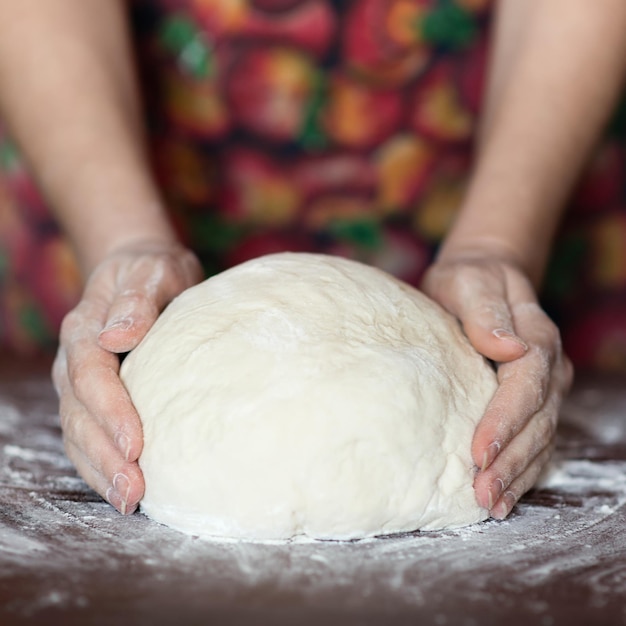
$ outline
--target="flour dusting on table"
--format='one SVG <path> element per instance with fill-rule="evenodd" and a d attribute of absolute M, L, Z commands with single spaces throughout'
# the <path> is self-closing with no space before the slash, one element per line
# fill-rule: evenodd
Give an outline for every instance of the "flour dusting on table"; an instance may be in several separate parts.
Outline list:
<path fill-rule="evenodd" d="M 19 389 L 14 402 L 8 401 L 6 389 L 0 399 L 0 583 L 26 576 L 38 583 L 11 597 L 5 609 L 14 615 L 33 615 L 47 607 L 89 607 L 92 600 L 82 580 L 99 581 L 104 585 L 113 585 L 129 571 L 138 594 L 162 588 L 165 595 L 174 583 L 181 603 L 199 594 L 214 606 L 225 606 L 245 600 L 247 607 L 280 605 L 370 610 L 414 611 L 425 607 L 444 624 L 449 611 L 449 589 L 454 588 L 457 600 L 503 610 L 518 598 L 528 598 L 527 609 L 540 618 L 547 610 L 546 599 L 539 599 L 544 582 L 565 579 L 598 606 L 605 606 L 615 594 L 626 596 L 626 547 L 626 457 L 610 452 L 624 450 L 626 431 L 620 406 L 604 411 L 597 397 L 592 433 L 580 415 L 580 394 L 569 401 L 555 459 L 537 489 L 528 494 L 505 522 L 489 521 L 460 529 L 442 532 L 426 532 L 348 542 L 293 541 L 272 544 L 198 540 L 157 524 L 140 514 L 122 518 L 78 477 L 64 454 L 53 397 L 46 382 Z M 609 435 L 602 439 L 602 419 L 606 419 Z"/>

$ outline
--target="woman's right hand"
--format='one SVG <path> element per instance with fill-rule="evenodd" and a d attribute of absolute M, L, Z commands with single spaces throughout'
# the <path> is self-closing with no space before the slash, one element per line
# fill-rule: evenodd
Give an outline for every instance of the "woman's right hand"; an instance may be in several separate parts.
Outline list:
<path fill-rule="evenodd" d="M 80 302 L 64 319 L 61 330 L 59 347 L 52 371 L 53 380 L 60 399 L 60 416 L 66 453 L 87 483 L 123 514 L 130 514 L 136 509 L 144 491 L 143 477 L 137 462 L 142 449 L 143 438 L 140 419 L 119 377 L 120 361 L 118 354 L 130 351 L 141 341 L 162 310 L 175 296 L 202 279 L 201 266 L 193 253 L 179 245 L 168 241 L 143 241 L 130 244 L 111 253 L 91 274 Z"/>

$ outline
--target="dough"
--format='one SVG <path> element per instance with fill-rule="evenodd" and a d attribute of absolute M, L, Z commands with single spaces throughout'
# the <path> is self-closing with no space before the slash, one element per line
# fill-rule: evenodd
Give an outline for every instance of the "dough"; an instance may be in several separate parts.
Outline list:
<path fill-rule="evenodd" d="M 153 519 L 190 534 L 255 539 L 283 539 L 303 534 L 315 538 L 346 539 L 421 529 L 440 529 L 472 524 L 488 516 L 475 502 L 470 447 L 475 427 L 496 387 L 495 373 L 464 337 L 456 321 L 422 293 L 378 270 L 353 261 L 321 255 L 286 253 L 259 258 L 228 270 L 184 292 L 169 305 L 141 343 L 125 360 L 120 373 L 142 419 L 145 443 L 140 462 L 147 488 L 140 508 Z"/>

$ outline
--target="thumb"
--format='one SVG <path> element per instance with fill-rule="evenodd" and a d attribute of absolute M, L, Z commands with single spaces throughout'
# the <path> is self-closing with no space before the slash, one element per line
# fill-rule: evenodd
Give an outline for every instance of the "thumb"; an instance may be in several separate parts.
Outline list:
<path fill-rule="evenodd" d="M 457 315 L 469 340 L 477 351 L 495 362 L 508 362 L 521 357 L 528 351 L 528 345 L 515 333 L 512 317 L 508 303 L 489 292 L 478 294 L 471 300 L 459 303 Z"/>
<path fill-rule="evenodd" d="M 497 362 L 508 362 L 523 356 L 528 349 L 527 344 L 516 334 L 511 309 L 508 301 L 504 275 L 500 280 L 492 275 L 486 276 L 480 271 L 467 271 L 460 275 L 451 276 L 438 281 L 437 287 L 433 291 L 433 296 L 446 310 L 459 319 L 464 331 L 474 348 L 485 357 Z"/>

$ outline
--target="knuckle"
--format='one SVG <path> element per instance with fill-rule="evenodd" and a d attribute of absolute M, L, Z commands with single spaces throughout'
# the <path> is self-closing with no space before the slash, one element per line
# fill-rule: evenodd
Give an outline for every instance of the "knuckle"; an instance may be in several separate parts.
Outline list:
<path fill-rule="evenodd" d="M 520 477 L 520 485 L 519 487 L 520 497 L 534 486 L 541 473 L 551 458 L 552 448 L 549 446 L 539 453 L 529 466 L 528 470 Z"/>
<path fill-rule="evenodd" d="M 76 328 L 80 327 L 83 317 L 78 307 L 76 307 L 66 314 L 62 321 L 60 329 L 60 339 L 61 343 L 67 343 L 75 333 Z"/>
<path fill-rule="evenodd" d="M 551 441 L 556 431 L 556 420 L 553 414 L 549 414 L 544 417 L 545 418 L 540 420 L 540 425 L 536 433 L 533 448 L 538 453 L 547 443 Z"/>
<path fill-rule="evenodd" d="M 519 372 L 518 383 L 525 399 L 530 409 L 534 412 L 538 410 L 545 403 L 550 385 L 552 357 L 546 349 L 537 345 L 531 345 L 528 352 L 524 358 L 524 370 Z"/>
<path fill-rule="evenodd" d="M 527 463 L 527 458 L 518 451 L 513 451 L 509 449 L 502 452 L 490 468 L 485 471 L 489 482 L 501 481 L 503 485 L 503 489 L 507 489 L 522 472 L 525 468 Z"/>
<path fill-rule="evenodd" d="M 133 287 L 129 287 L 124 289 L 119 292 L 118 297 L 124 300 L 124 303 L 134 308 L 138 305 L 142 305 L 144 301 L 148 300 L 147 294 L 141 290 Z"/>
<path fill-rule="evenodd" d="M 534 410 L 538 410 L 545 404 L 547 397 L 549 386 L 549 366 L 546 359 L 545 365 L 544 363 L 538 371 L 534 379 L 529 381 L 529 385 L 531 388 L 529 391 L 529 396 L 534 397 L 533 408 Z"/>
<path fill-rule="evenodd" d="M 551 347 L 554 353 L 560 353 L 561 349 L 561 339 L 560 332 L 556 324 L 546 315 L 545 336 L 545 340 L 547 345 Z"/>
<path fill-rule="evenodd" d="M 530 459 L 529 455 L 518 452 L 513 458 L 510 468 L 509 477 L 508 475 L 509 483 L 511 483 L 524 473 L 527 469 L 529 464 Z"/>
<path fill-rule="evenodd" d="M 528 424 L 529 432 L 529 436 L 527 453 L 535 457 L 544 448 L 552 442 L 556 433 L 558 418 L 558 403 L 553 394 L 539 412 L 535 414 L 534 419 Z"/>
<path fill-rule="evenodd" d="M 51 376 L 55 391 L 57 396 L 61 396 L 65 380 L 67 377 L 67 360 L 65 351 L 62 347 L 58 350 L 51 369 Z"/>
<path fill-rule="evenodd" d="M 71 441 L 67 436 L 65 432 L 63 432 L 62 441 L 64 450 L 66 455 L 75 467 L 78 469 L 79 465 L 79 459 L 74 447 Z"/>
<path fill-rule="evenodd" d="M 562 389 L 565 394 L 571 389 L 574 380 L 575 372 L 573 364 L 569 358 L 565 355 L 563 355 L 562 362 Z"/>
<path fill-rule="evenodd" d="M 555 359 L 561 352 L 561 337 L 559 329 L 551 318 L 541 310 L 541 320 L 536 326 L 536 335 L 533 342 L 540 350 L 549 355 L 550 359 Z"/>
<path fill-rule="evenodd" d="M 66 410 L 64 406 L 64 402 L 62 401 L 59 408 L 59 416 L 60 424 L 64 439 L 65 439 L 68 429 L 68 425 L 70 421 L 70 416 L 69 411 Z"/>
<path fill-rule="evenodd" d="M 197 280 L 201 280 L 203 273 L 202 267 L 200 262 L 195 254 L 189 250 L 185 249 L 181 259 L 181 264 L 185 275 L 185 279 L 190 282 L 196 282 Z"/>
<path fill-rule="evenodd" d="M 155 315 L 158 311 L 152 294 L 136 288 L 131 288 L 123 290 L 119 294 L 119 300 L 113 308 L 118 316 L 132 317 L 144 315 Z"/>
<path fill-rule="evenodd" d="M 557 355 L 561 353 L 561 337 L 559 329 L 555 323 L 538 304 L 537 302 L 523 302 L 516 304 L 513 308 L 514 315 L 519 317 L 524 320 L 524 325 L 528 327 L 526 333 L 528 336 L 524 338 L 528 341 L 530 345 L 540 350 L 548 352 L 553 358 Z"/>
<path fill-rule="evenodd" d="M 75 364 L 70 373 L 70 381 L 76 397 L 79 401 L 84 402 L 94 390 L 94 369 L 80 362 Z"/>
<path fill-rule="evenodd" d="M 540 463 L 534 462 L 522 476 L 520 480 L 519 486 L 516 486 L 520 498 L 533 488 L 540 474 L 543 465 Z"/>
<path fill-rule="evenodd" d="M 460 294 L 467 294 L 472 292 L 476 284 L 480 284 L 484 282 L 484 269 L 473 263 L 471 264 L 457 264 L 454 268 L 451 278 L 451 284 L 454 290 Z"/>
<path fill-rule="evenodd" d="M 62 425 L 63 431 L 63 438 L 66 443 L 78 444 L 79 440 L 80 430 L 77 425 L 78 420 L 74 417 L 68 416 L 65 421 Z"/>
<path fill-rule="evenodd" d="M 478 305 L 469 310 L 469 316 L 473 318 L 477 321 L 481 321 L 495 328 L 501 328 L 512 329 L 511 316 L 506 302 L 498 298 L 492 298 L 494 299 L 484 300 Z"/>
<path fill-rule="evenodd" d="M 562 401 L 562 394 L 559 389 L 555 389 L 552 393 L 548 403 L 547 404 L 548 416 L 550 420 L 553 424 L 555 428 L 559 418 Z"/>
<path fill-rule="evenodd" d="M 79 442 L 79 438 L 81 430 L 79 426 L 80 418 L 76 411 L 62 407 L 60 411 L 60 420 L 63 438 L 66 446 L 70 442 L 75 444 Z"/>

